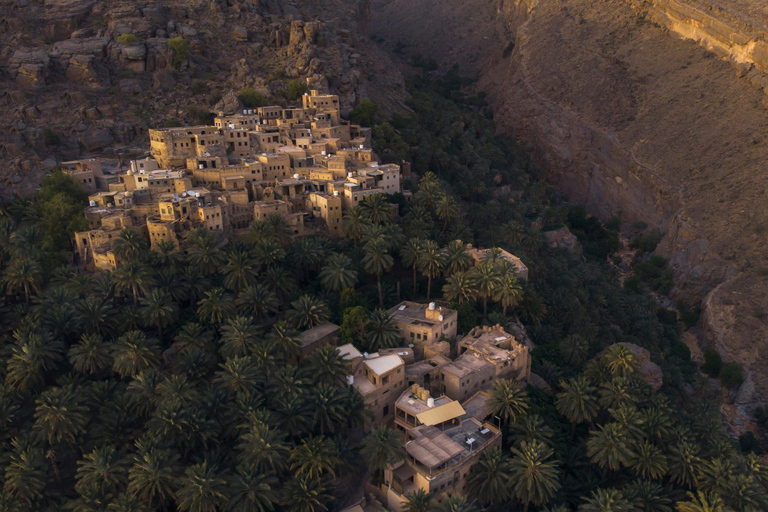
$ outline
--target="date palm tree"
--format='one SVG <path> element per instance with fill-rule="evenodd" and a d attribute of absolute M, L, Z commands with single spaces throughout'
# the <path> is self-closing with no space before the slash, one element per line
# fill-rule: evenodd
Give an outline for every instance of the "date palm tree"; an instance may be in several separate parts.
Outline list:
<path fill-rule="evenodd" d="M 103 372 L 112 366 L 113 362 L 111 352 L 111 345 L 107 343 L 97 334 L 84 334 L 79 342 L 71 346 L 68 353 L 68 358 L 75 371 L 85 374 L 95 375 Z"/>
<path fill-rule="evenodd" d="M 510 466 L 511 488 L 512 494 L 525 505 L 523 511 L 527 512 L 529 505 L 533 503 L 538 506 L 550 500 L 560 488 L 558 463 L 551 459 L 554 452 L 552 448 L 538 441 L 522 441 L 519 448 L 512 448 L 513 455 Z"/>
<path fill-rule="evenodd" d="M 303 295 L 291 303 L 291 308 L 286 311 L 286 319 L 295 325 L 298 329 L 305 330 L 310 329 L 327 321 L 330 316 L 330 312 L 325 302 L 309 295 Z"/>
<path fill-rule="evenodd" d="M 237 460 L 242 465 L 256 470 L 263 474 L 270 474 L 275 471 L 281 471 L 288 467 L 289 446 L 285 443 L 283 434 L 270 428 L 266 424 L 257 421 L 248 427 L 239 437 L 239 443 L 237 447 Z"/>
<path fill-rule="evenodd" d="M 324 475 L 336 476 L 335 469 L 342 463 L 336 445 L 328 438 L 324 436 L 312 436 L 305 439 L 296 447 L 292 451 L 290 456 L 291 466 L 291 470 L 296 478 L 305 475 L 310 478 L 321 479 Z"/>
<path fill-rule="evenodd" d="M 187 240 L 188 249 L 187 256 L 190 266 L 196 270 L 202 276 L 210 276 L 218 271 L 224 265 L 225 259 L 225 255 L 222 250 L 218 247 L 216 239 L 214 235 L 203 228 L 197 228 L 189 233 Z"/>
<path fill-rule="evenodd" d="M 594 491 L 578 508 L 578 512 L 634 512 L 635 508 L 634 504 L 624 496 L 624 495 L 619 489 L 603 489 L 601 488 Z"/>
<path fill-rule="evenodd" d="M 634 352 L 625 345 L 621 344 L 615 344 L 608 348 L 608 349 L 603 357 L 612 375 L 621 377 L 625 377 L 629 374 L 635 372 L 639 367 L 639 362 Z"/>
<path fill-rule="evenodd" d="M 521 301 L 523 297 L 523 291 L 518 278 L 513 272 L 506 272 L 501 275 L 497 282 L 492 296 L 494 300 L 501 303 L 503 316 L 506 316 L 507 310 L 517 306 Z"/>
<path fill-rule="evenodd" d="M 510 489 L 511 466 L 509 458 L 498 448 L 490 448 L 483 452 L 477 462 L 471 469 L 466 481 L 468 492 L 475 497 L 482 503 L 492 505 L 499 505 L 509 500 L 511 496 Z"/>
<path fill-rule="evenodd" d="M 639 443 L 634 446 L 627 465 L 635 474 L 649 480 L 659 480 L 663 478 L 667 471 L 667 465 L 666 458 L 660 449 L 646 440 Z"/>
<path fill-rule="evenodd" d="M 163 510 L 167 510 L 167 501 L 175 496 L 175 489 L 181 473 L 178 457 L 173 451 L 149 446 L 139 441 L 137 445 L 137 452 L 133 457 L 133 462 L 129 472 L 128 492 L 148 504 L 159 503 Z"/>
<path fill-rule="evenodd" d="M 688 492 L 687 495 L 690 501 L 681 501 L 677 502 L 676 507 L 677 512 L 728 512 L 728 511 L 721 497 L 717 495 L 708 495 L 701 491 L 697 491 L 696 493 Z"/>
<path fill-rule="evenodd" d="M 443 253 L 437 243 L 431 240 L 426 240 L 420 246 L 417 261 L 417 267 L 422 274 L 428 278 L 427 300 L 431 299 L 431 286 L 433 278 L 438 276 L 442 271 L 445 262 Z"/>
<path fill-rule="evenodd" d="M 454 493 L 443 498 L 434 508 L 434 512 L 474 512 L 476 509 L 472 503 L 468 501 L 466 497 L 460 494 Z"/>
<path fill-rule="evenodd" d="M 140 299 L 140 305 L 139 312 L 141 320 L 146 327 L 154 326 L 157 330 L 158 340 L 162 341 L 163 328 L 173 324 L 178 313 L 178 308 L 176 304 L 168 295 L 165 291 L 159 288 L 153 288 L 147 292 L 145 296 Z"/>
<path fill-rule="evenodd" d="M 88 294 L 86 298 L 78 302 L 75 309 L 77 318 L 80 325 L 87 331 L 92 333 L 101 334 L 106 331 L 108 331 L 113 319 L 113 311 L 109 300 Z"/>
<path fill-rule="evenodd" d="M 112 280 L 115 290 L 119 294 L 123 294 L 130 293 L 133 299 L 133 303 L 134 307 L 138 307 L 139 300 L 139 295 L 146 293 L 149 288 L 156 283 L 149 268 L 137 261 L 133 260 L 117 268 L 112 274 Z"/>
<path fill-rule="evenodd" d="M 443 232 L 447 231 L 449 222 L 459 217 L 460 211 L 458 202 L 451 196 L 446 194 L 437 199 L 435 206 L 435 213 L 438 218 L 443 221 Z"/>
<path fill-rule="evenodd" d="M 246 249 L 242 248 L 238 248 L 227 254 L 227 261 L 222 270 L 225 276 L 223 285 L 237 293 L 249 286 L 253 286 L 256 282 L 256 264 L 254 259 Z"/>
<path fill-rule="evenodd" d="M 56 369 L 63 359 L 64 347 L 58 340 L 52 340 L 49 336 L 37 333 L 30 333 L 17 331 L 13 334 L 16 342 L 10 346 L 11 355 L 7 361 L 5 383 L 18 390 L 26 390 L 38 388 L 43 384 L 46 372 Z"/>
<path fill-rule="evenodd" d="M 328 510 L 328 506 L 333 500 L 333 496 L 328 493 L 326 488 L 322 481 L 303 475 L 289 480 L 284 486 L 282 504 L 286 512 L 323 512 Z"/>
<path fill-rule="evenodd" d="M 391 220 L 392 214 L 392 209 L 391 205 L 384 194 L 375 194 L 365 198 L 360 205 L 361 210 L 369 221 L 375 224 L 384 224 Z"/>
<path fill-rule="evenodd" d="M 407 501 L 402 504 L 402 508 L 403 512 L 431 512 L 433 507 L 432 502 L 433 495 L 420 488 L 406 495 Z"/>
<path fill-rule="evenodd" d="M 460 240 L 453 240 L 443 249 L 444 263 L 443 270 L 447 278 L 459 272 L 465 272 L 472 266 L 472 259 L 467 252 L 466 245 Z"/>
<path fill-rule="evenodd" d="M 280 499 L 277 491 L 278 481 L 273 475 L 261 473 L 245 465 L 239 465 L 234 475 L 229 480 L 229 502 L 224 509 L 228 512 L 271 512 Z"/>
<path fill-rule="evenodd" d="M 241 291 L 236 300 L 236 304 L 240 312 L 254 316 L 258 319 L 264 319 L 271 313 L 277 312 L 279 303 L 277 296 L 271 289 L 261 284 L 257 284 L 247 287 Z"/>
<path fill-rule="evenodd" d="M 417 280 L 418 260 L 424 240 L 412 237 L 407 240 L 400 249 L 399 252 L 403 266 L 412 268 L 413 276 L 413 295 L 416 296 L 417 292 Z"/>
<path fill-rule="evenodd" d="M 147 337 L 143 332 L 134 330 L 126 333 L 118 338 L 113 345 L 113 370 L 123 377 L 132 377 L 147 369 L 155 366 L 159 363 L 160 357 L 160 349 L 157 340 Z"/>
<path fill-rule="evenodd" d="M 525 414 L 529 407 L 527 391 L 516 382 L 507 379 L 497 380 L 491 392 L 487 404 L 494 414 L 500 416 L 504 423 L 508 423 L 514 421 L 519 416 Z"/>
<path fill-rule="evenodd" d="M 382 475 L 389 465 L 396 462 L 402 458 L 404 453 L 401 439 L 399 433 L 383 424 L 372 431 L 363 439 L 361 447 L 361 452 L 369 468 L 373 469 L 378 475 Z"/>
<path fill-rule="evenodd" d="M 539 414 L 527 414 L 521 418 L 516 422 L 509 425 L 510 436 L 509 440 L 513 446 L 519 447 L 524 440 L 530 443 L 534 441 L 550 445 L 552 437 L 554 436 L 554 431 L 544 420 Z"/>
<path fill-rule="evenodd" d="M 345 378 L 349 371 L 346 364 L 340 358 L 338 349 L 330 345 L 326 345 L 314 351 L 306 360 L 306 364 L 309 374 L 313 376 L 315 383 L 320 384 L 341 385 L 345 380 Z"/>
<path fill-rule="evenodd" d="M 342 220 L 342 230 L 345 236 L 353 241 L 356 248 L 363 236 L 366 227 L 369 223 L 365 212 L 358 206 L 347 209 Z"/>
<path fill-rule="evenodd" d="M 257 241 L 253 249 L 254 262 L 262 268 L 270 269 L 275 265 L 281 262 L 285 259 L 286 255 L 285 249 L 279 244 L 277 240 L 270 238 Z"/>
<path fill-rule="evenodd" d="M 36 402 L 36 406 L 34 415 L 36 427 L 40 429 L 49 444 L 65 441 L 74 444 L 77 436 L 85 432 L 85 428 L 89 421 L 88 409 L 84 402 L 85 396 L 76 391 L 73 385 L 49 388 L 40 395 Z"/>
<path fill-rule="evenodd" d="M 367 347 L 370 352 L 377 352 L 379 349 L 396 347 L 401 338 L 400 331 L 394 318 L 384 309 L 376 309 L 371 313 L 366 336 Z"/>
<path fill-rule="evenodd" d="M 364 247 L 364 256 L 361 262 L 366 272 L 372 274 L 376 275 L 379 300 L 379 307 L 383 309 L 384 303 L 381 281 L 381 276 L 392 268 L 394 261 L 393 257 L 388 253 L 387 246 L 387 242 L 381 238 L 376 238 L 367 243 Z"/>
<path fill-rule="evenodd" d="M 296 359 L 300 355 L 302 346 L 301 343 L 301 333 L 294 328 L 287 321 L 282 321 L 275 324 L 265 338 L 268 347 L 271 353 L 279 357 L 284 361 L 291 361 Z"/>
<path fill-rule="evenodd" d="M 223 390 L 236 394 L 252 395 L 257 391 L 259 383 L 262 379 L 257 367 L 251 357 L 234 357 L 219 365 L 223 369 L 217 372 L 213 380 L 214 384 Z"/>
<path fill-rule="evenodd" d="M 176 493 L 176 503 L 179 510 L 187 512 L 219 512 L 228 501 L 227 494 L 227 480 L 218 474 L 216 466 L 204 461 L 187 468 L 178 483 L 179 487 Z"/>
<path fill-rule="evenodd" d="M 253 317 L 237 316 L 227 320 L 221 331 L 221 339 L 222 345 L 220 349 L 221 356 L 226 359 L 230 359 L 236 357 L 242 357 L 248 355 L 252 352 L 259 340 L 260 332 L 258 328 L 253 326 Z"/>
<path fill-rule="evenodd" d="M 493 297 L 494 293 L 497 288 L 500 277 L 497 267 L 487 260 L 479 263 L 472 269 L 471 273 L 475 288 L 479 297 L 483 298 L 483 316 L 487 318 L 487 303 L 489 298 Z"/>
<path fill-rule="evenodd" d="M 668 472 L 671 480 L 683 486 L 690 488 L 697 484 L 699 474 L 702 462 L 699 456 L 699 448 L 695 444 L 682 440 L 671 446 L 667 454 L 668 464 Z"/>
<path fill-rule="evenodd" d="M 316 430 L 322 433 L 326 433 L 335 432 L 339 426 L 343 424 L 347 417 L 346 404 L 346 397 L 344 389 L 335 385 L 323 383 L 315 386 L 310 393 L 309 401 L 313 410 L 313 423 Z"/>
<path fill-rule="evenodd" d="M 590 431 L 590 436 L 587 442 L 587 455 L 592 462 L 596 464 L 604 470 L 603 479 L 607 476 L 609 470 L 617 471 L 623 466 L 627 466 L 629 463 L 633 454 L 625 432 L 620 426 L 614 423 L 609 423 L 604 425 L 599 426 L 597 431 Z"/>
<path fill-rule="evenodd" d="M 131 229 L 123 229 L 118 236 L 112 243 L 112 250 L 120 262 L 125 262 L 138 260 L 147 251 L 148 245 L 146 238 L 135 230 Z"/>
<path fill-rule="evenodd" d="M 201 320 L 209 322 L 213 324 L 220 324 L 234 313 L 235 309 L 235 302 L 231 295 L 222 288 L 214 288 L 205 293 L 205 297 L 198 302 L 198 306 L 197 313 Z"/>
<path fill-rule="evenodd" d="M 326 264 L 321 270 L 319 275 L 321 283 L 326 289 L 340 294 L 343 290 L 354 287 L 357 281 L 357 272 L 352 268 L 352 263 L 350 258 L 344 254 L 338 253 L 333 253 L 328 258 Z"/>
<path fill-rule="evenodd" d="M 285 217 L 277 213 L 267 214 L 264 220 L 268 232 L 270 236 L 283 246 L 289 244 L 293 236 L 293 233 L 290 225 Z"/>
<path fill-rule="evenodd" d="M 559 342 L 560 353 L 566 361 L 572 364 L 582 364 L 586 362 L 589 348 L 589 343 L 584 337 L 578 334 L 571 334 Z"/>
<path fill-rule="evenodd" d="M 474 280 L 470 272 L 457 272 L 447 278 L 447 282 L 443 287 L 443 294 L 445 299 L 451 302 L 455 301 L 459 303 L 469 302 L 473 301 L 477 293 Z"/>
<path fill-rule="evenodd" d="M 102 499 L 114 496 L 126 487 L 128 482 L 128 463 L 116 449 L 110 446 L 100 446 L 83 456 L 83 460 L 77 461 L 77 469 L 75 489 L 82 495 L 94 495 Z"/>
<path fill-rule="evenodd" d="M 26 257 L 17 259 L 7 267 L 3 276 L 3 280 L 9 293 L 23 292 L 25 299 L 25 303 L 29 304 L 32 293 L 37 292 L 42 284 L 43 274 L 41 265 L 36 261 L 30 258 Z"/>
<path fill-rule="evenodd" d="M 45 456 L 41 447 L 32 443 L 28 438 L 16 438 L 11 439 L 11 448 L 5 472 L 5 480 L 3 490 L 11 496 L 27 506 L 26 510 L 34 510 L 33 504 L 42 499 L 47 480 Z"/>

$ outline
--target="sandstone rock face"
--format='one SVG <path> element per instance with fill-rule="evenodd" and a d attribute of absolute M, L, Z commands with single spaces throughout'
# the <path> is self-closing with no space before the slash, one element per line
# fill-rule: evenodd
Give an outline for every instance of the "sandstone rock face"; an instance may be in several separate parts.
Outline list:
<path fill-rule="evenodd" d="M 546 231 L 543 234 L 545 239 L 550 247 L 554 249 L 565 249 L 573 255 L 580 256 L 582 253 L 581 247 L 576 236 L 572 234 L 566 226 L 564 226 L 556 230 Z"/>
<path fill-rule="evenodd" d="M 619 343 L 632 351 L 635 355 L 640 364 L 640 372 L 644 381 L 655 390 L 659 390 L 663 384 L 663 373 L 660 367 L 651 361 L 649 351 L 637 345 L 629 343 Z"/>

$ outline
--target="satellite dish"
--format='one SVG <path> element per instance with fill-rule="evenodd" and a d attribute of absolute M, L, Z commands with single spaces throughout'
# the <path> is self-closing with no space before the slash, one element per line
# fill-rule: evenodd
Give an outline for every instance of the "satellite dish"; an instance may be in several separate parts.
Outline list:
<path fill-rule="evenodd" d="M 444 317 L 443 319 L 443 315 L 439 315 L 439 321 L 443 321 Z"/>

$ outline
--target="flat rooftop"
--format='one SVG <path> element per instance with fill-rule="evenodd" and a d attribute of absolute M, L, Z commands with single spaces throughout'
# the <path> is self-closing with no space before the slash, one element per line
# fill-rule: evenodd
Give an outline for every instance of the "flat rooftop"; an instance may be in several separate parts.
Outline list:
<path fill-rule="evenodd" d="M 407 389 L 398 399 L 396 403 L 404 410 L 415 416 L 417 416 L 426 411 L 454 402 L 453 400 L 445 396 L 443 396 L 434 399 L 434 407 L 429 407 L 427 400 L 422 400 L 412 393 L 411 389 Z"/>
<path fill-rule="evenodd" d="M 321 324 L 303 332 L 301 335 L 302 346 L 305 347 L 309 346 L 325 337 L 333 334 L 339 330 L 339 326 L 330 322 L 328 323 Z"/>
<path fill-rule="evenodd" d="M 416 461 L 417 467 L 422 473 L 431 474 L 437 468 L 445 464 L 444 469 L 448 469 L 470 456 L 476 453 L 500 435 L 499 431 L 488 424 L 484 424 L 473 418 L 468 418 L 455 427 L 443 431 L 431 426 L 421 426 L 414 428 L 409 432 L 416 437 L 405 445 L 406 452 Z"/>
<path fill-rule="evenodd" d="M 346 345 L 339 346 L 338 349 L 339 350 L 341 359 L 346 360 L 350 360 L 363 357 L 363 354 L 351 344 L 344 344 Z"/>
<path fill-rule="evenodd" d="M 397 368 L 398 366 L 402 366 L 404 363 L 402 359 L 397 355 L 384 355 L 365 360 L 365 365 L 377 375 L 382 375 Z"/>

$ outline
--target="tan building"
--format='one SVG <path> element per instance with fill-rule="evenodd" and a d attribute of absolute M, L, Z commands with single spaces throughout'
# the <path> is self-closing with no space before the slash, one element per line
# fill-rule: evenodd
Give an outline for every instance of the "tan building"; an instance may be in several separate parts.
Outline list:
<path fill-rule="evenodd" d="M 471 469 L 485 450 L 501 446 L 501 432 L 491 424 L 482 422 L 469 415 L 459 403 L 447 397 L 432 398 L 426 390 L 414 385 L 402 394 L 396 402 L 395 425 L 404 434 L 404 460 L 392 466 L 385 474 L 385 486 L 387 494 L 387 505 L 390 510 L 399 512 L 408 500 L 407 495 L 418 489 L 434 494 L 456 492 L 465 494 L 467 477 Z"/>
<path fill-rule="evenodd" d="M 220 130 L 212 126 L 191 126 L 185 127 L 149 130 L 150 146 L 150 153 L 162 168 L 184 167 L 187 159 L 205 155 L 214 156 L 226 156 L 226 151 L 223 143 L 224 138 Z"/>
<path fill-rule="evenodd" d="M 405 365 L 403 359 L 397 354 L 384 355 L 370 354 L 363 361 L 349 380 L 362 396 L 365 402 L 366 408 L 372 413 L 373 417 L 369 427 L 372 429 L 389 422 L 394 418 L 395 410 L 394 403 L 405 388 Z"/>
<path fill-rule="evenodd" d="M 452 399 L 462 401 L 469 398 L 478 391 L 487 387 L 495 381 L 495 366 L 485 360 L 469 354 L 464 354 L 455 359 L 452 363 L 443 367 L 441 371 L 444 390 L 445 394 Z"/>
<path fill-rule="evenodd" d="M 325 95 L 321 94 L 316 90 L 311 90 L 309 93 L 305 93 L 302 98 L 304 109 L 313 109 L 321 112 L 338 111 L 340 107 L 339 97 L 335 95 Z"/>
<path fill-rule="evenodd" d="M 325 221 L 329 234 L 333 236 L 343 236 L 343 232 L 341 226 L 343 215 L 341 198 L 336 194 L 314 193 L 307 194 L 306 203 L 306 210 L 317 218 L 321 218 Z"/>
<path fill-rule="evenodd" d="M 70 177 L 75 184 L 85 192 L 91 193 L 99 190 L 97 180 L 97 176 L 103 176 L 102 165 L 100 160 L 96 159 L 88 159 L 84 160 L 72 161 L 60 163 L 62 171 Z"/>
<path fill-rule="evenodd" d="M 258 159 L 263 166 L 262 171 L 264 180 L 267 181 L 277 181 L 275 180 L 286 178 L 292 175 L 290 157 L 284 154 L 271 153 L 273 154 L 263 154 L 258 157 Z"/>
<path fill-rule="evenodd" d="M 519 278 L 523 280 L 528 280 L 528 268 L 518 257 L 501 248 L 481 249 L 473 248 L 471 244 L 467 244 L 467 252 L 473 259 L 476 264 L 487 259 L 495 259 L 509 262 L 515 269 Z"/>
<path fill-rule="evenodd" d="M 517 342 L 514 336 L 506 332 L 502 326 L 478 326 L 473 329 L 457 343 L 458 351 L 461 357 L 470 356 L 484 360 L 495 367 L 494 380 L 507 379 L 521 381 L 525 380 L 530 376 L 531 368 L 531 361 L 528 347 Z"/>
<path fill-rule="evenodd" d="M 337 334 L 339 329 L 338 325 L 328 322 L 326 322 L 305 331 L 301 334 L 302 356 L 310 355 L 316 349 L 328 344 L 335 345 L 338 338 Z"/>
<path fill-rule="evenodd" d="M 424 347 L 438 342 L 444 337 L 450 340 L 455 339 L 457 333 L 458 315 L 456 311 L 434 302 L 427 304 L 405 301 L 391 309 L 389 313 L 396 321 L 405 345 L 413 344 L 416 352 L 420 357 L 424 352 Z"/>

